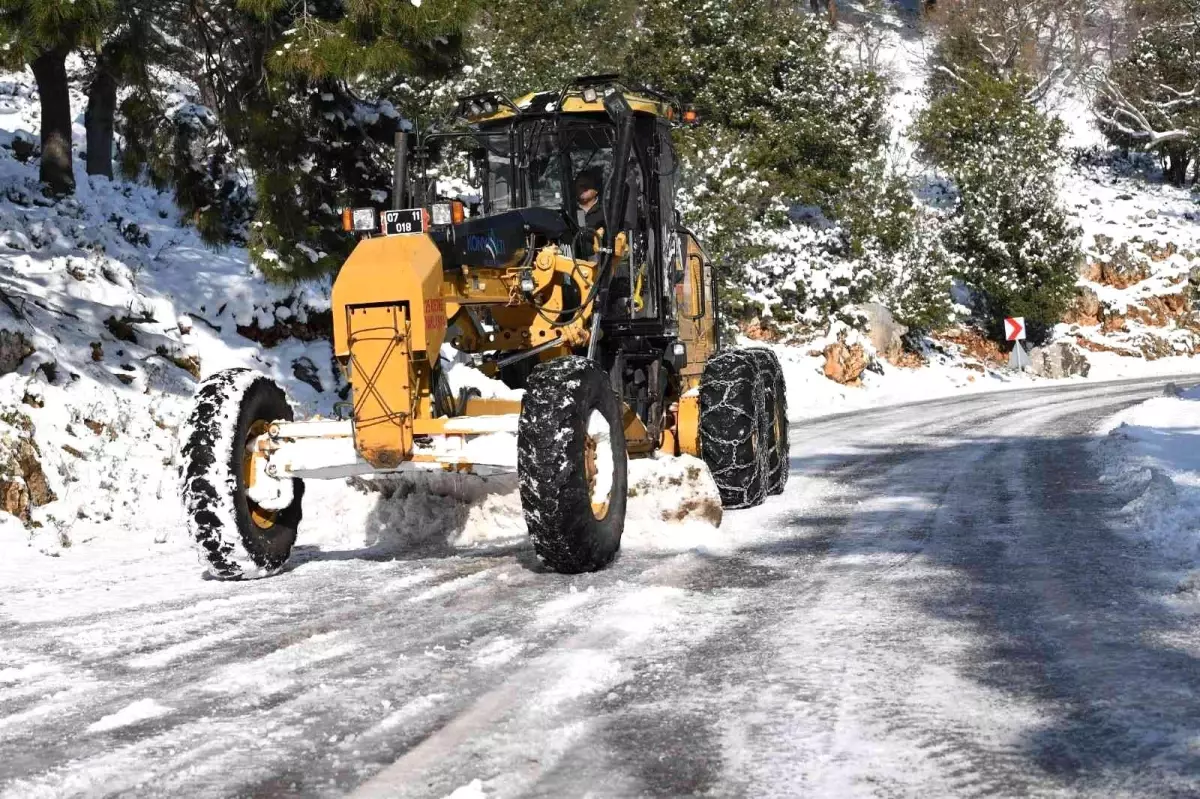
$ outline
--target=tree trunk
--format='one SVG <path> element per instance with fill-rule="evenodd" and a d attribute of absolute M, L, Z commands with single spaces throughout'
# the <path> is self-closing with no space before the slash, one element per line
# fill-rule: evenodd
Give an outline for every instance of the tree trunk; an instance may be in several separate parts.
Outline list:
<path fill-rule="evenodd" d="M 92 175 L 102 175 L 113 178 L 112 158 L 117 81 L 111 70 L 109 62 L 103 55 L 97 61 L 96 71 L 88 91 L 88 102 L 85 114 L 85 123 L 87 134 L 87 174 Z"/>
<path fill-rule="evenodd" d="M 38 86 L 41 114 L 41 146 L 42 150 L 39 178 L 52 195 L 63 196 L 73 193 L 75 186 L 72 163 L 72 124 L 68 80 L 65 64 L 68 48 L 60 47 L 43 53 L 30 63 Z"/>
<path fill-rule="evenodd" d="M 1166 162 L 1165 177 L 1172 186 L 1182 187 L 1185 183 L 1191 158 L 1185 147 L 1169 147 L 1166 151 Z"/>
<path fill-rule="evenodd" d="M 832 26 L 837 26 L 838 16 L 836 0 L 827 0 L 827 6 L 829 21 Z"/>

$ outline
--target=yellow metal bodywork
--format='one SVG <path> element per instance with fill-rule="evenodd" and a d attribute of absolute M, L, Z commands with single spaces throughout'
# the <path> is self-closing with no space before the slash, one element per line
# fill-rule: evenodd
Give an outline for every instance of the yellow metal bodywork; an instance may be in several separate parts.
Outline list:
<path fill-rule="evenodd" d="M 676 119 L 676 110 L 669 104 L 647 96 L 626 92 L 625 97 L 635 113 L 651 114 L 672 121 Z M 606 114 L 601 97 L 591 102 L 585 100 L 579 91 L 569 92 L 563 102 L 562 113 L 593 113 Z M 515 117 L 516 113 L 510 108 L 503 106 L 491 114 L 483 114 L 467 118 L 470 123 L 483 125 Z M 530 93 L 516 100 L 514 104 L 521 110 L 530 108 L 538 93 Z"/>
<path fill-rule="evenodd" d="M 495 268 L 471 268 L 443 271 L 440 250 L 426 234 L 413 234 L 362 239 L 343 266 L 332 291 L 334 350 L 351 384 L 356 449 L 370 465 L 387 469 L 413 457 L 413 436 L 441 434 L 432 401 L 432 371 L 450 324 L 459 332 L 454 341 L 461 349 L 514 351 L 558 341 L 540 354 L 543 359 L 563 355 L 588 343 L 588 316 L 571 312 L 593 287 L 596 263 L 564 257 L 554 245 L 541 249 L 528 267 L 535 282 L 531 300 L 520 292 L 521 265 Z M 474 306 L 486 306 L 496 327 L 485 333 L 467 310 Z M 468 415 L 496 413 L 497 402 L 472 398 L 465 411 Z M 564 294 L 565 277 L 576 287 L 577 297 L 573 301 Z M 519 405 L 505 404 L 503 412 L 519 412 Z"/>
<path fill-rule="evenodd" d="M 512 266 L 443 270 L 440 251 L 426 234 L 373 237 L 360 242 L 344 265 L 333 288 L 334 349 L 352 387 L 354 442 L 363 459 L 377 468 L 393 468 L 404 461 L 422 459 L 414 454 L 414 437 L 444 435 L 446 419 L 436 413 L 432 399 L 433 368 L 448 329 L 454 329 L 454 346 L 467 351 L 518 351 L 558 341 L 537 356 L 543 360 L 570 353 L 588 343 L 590 315 L 572 312 L 594 287 L 596 263 L 563 256 L 554 245 L 542 248 L 533 258 Z M 680 340 L 687 346 L 688 360 L 680 369 L 680 394 L 673 417 L 658 440 L 652 440 L 644 423 L 627 407 L 624 414 L 626 445 L 631 456 L 657 451 L 699 455 L 697 397 L 687 393 L 698 385 L 705 362 L 715 349 L 715 322 L 706 291 L 709 268 L 697 243 L 687 234 L 675 298 Z M 518 402 L 471 398 L 462 413 L 467 416 L 490 416 L 521 411 Z M 520 293 L 520 277 L 526 267 L 535 282 L 531 298 Z M 493 327 L 485 332 L 471 311 L 486 307 Z M 568 283 L 576 288 L 569 299 L 563 287 Z"/>
<path fill-rule="evenodd" d="M 430 438 L 471 435 L 470 422 L 457 417 L 451 427 L 434 399 L 434 372 L 442 343 L 448 340 L 462 351 L 512 353 L 543 346 L 535 357 L 542 361 L 583 350 L 590 340 L 591 313 L 579 310 L 595 287 L 597 262 L 564 256 L 555 245 L 511 252 L 507 262 L 496 266 L 443 268 L 441 252 L 429 234 L 375 236 L 360 240 L 338 275 L 332 291 L 334 352 L 352 388 L 354 449 L 373 467 L 389 470 L 406 461 L 428 461 Z M 674 301 L 679 339 L 687 347 L 687 362 L 679 369 L 677 393 L 665 399 L 665 418 L 656 440 L 632 408 L 624 408 L 625 437 L 630 456 L 655 452 L 699 454 L 697 388 L 706 360 L 716 351 L 715 319 L 707 291 L 710 265 L 691 234 L 681 234 Z M 520 412 L 520 402 L 472 398 L 457 412 L 466 417 L 492 417 Z M 673 119 L 676 111 L 670 104 L 643 95 L 625 93 L 634 112 Z M 563 113 L 605 113 L 601 97 L 589 103 L 576 91 L 563 99 Z M 471 120 L 475 124 L 499 123 L 515 115 L 509 108 Z M 639 272 L 633 288 L 634 311 L 640 310 L 646 276 Z M 619 233 L 614 246 L 613 261 L 618 262 L 629 252 L 625 233 Z M 535 96 L 530 94 L 516 103 L 527 108 Z M 483 371 L 494 375 L 498 367 L 489 363 Z"/>
<path fill-rule="evenodd" d="M 466 268 L 448 273 L 443 284 L 447 315 L 458 332 L 454 346 L 469 351 L 497 350 L 504 351 L 522 350 L 559 339 L 565 349 L 551 355 L 564 354 L 566 348 L 584 346 L 588 337 L 588 319 L 583 314 L 563 319 L 563 311 L 572 311 L 593 287 L 596 275 L 594 262 L 566 257 L 560 254 L 556 246 L 546 246 L 539 251 L 529 267 L 535 288 L 533 294 L 536 306 L 522 295 L 519 284 L 521 265 L 498 268 Z M 487 305 L 496 326 L 495 330 L 486 332 L 479 328 L 470 314 L 461 311 L 476 305 Z M 568 281 L 577 288 L 579 298 L 572 303 L 565 294 L 564 285 Z"/>
<path fill-rule="evenodd" d="M 412 326 L 409 350 L 413 353 L 437 352 L 443 342 L 447 319 L 443 283 L 441 254 L 434 242 L 427 235 L 399 235 L 369 238 L 360 241 L 342 267 L 332 291 L 334 346 L 335 356 L 342 358 L 350 356 L 350 309 L 358 307 L 392 305 L 406 305 Z"/>
<path fill-rule="evenodd" d="M 434 363 L 445 336 L 447 322 L 440 252 L 430 238 L 424 235 L 374 237 L 360 242 L 342 267 L 332 291 L 334 350 L 351 384 L 356 449 L 370 465 L 389 469 L 412 457 L 413 423 L 431 384 L 431 356 Z"/>
<path fill-rule="evenodd" d="M 684 234 L 684 256 L 682 280 L 677 283 L 675 297 L 679 330 L 679 338 L 688 348 L 688 361 L 680 370 L 682 394 L 698 386 L 706 362 L 716 350 L 716 321 L 706 289 L 709 283 L 709 266 L 699 245 L 690 234 Z"/>
<path fill-rule="evenodd" d="M 699 418 L 700 414 L 699 397 L 698 393 L 689 393 L 680 398 L 677 411 L 677 428 L 676 439 L 679 453 L 695 456 L 700 456 L 699 427 Z"/>

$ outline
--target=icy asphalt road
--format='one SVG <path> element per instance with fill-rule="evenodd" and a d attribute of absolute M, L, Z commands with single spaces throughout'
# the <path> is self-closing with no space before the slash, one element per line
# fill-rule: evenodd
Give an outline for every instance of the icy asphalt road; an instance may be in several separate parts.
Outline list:
<path fill-rule="evenodd" d="M 990 796 L 1200 797 L 1200 612 L 1170 598 L 1163 565 L 1119 536 L 1117 508 L 1086 455 L 1092 427 L 1109 413 L 1161 392 L 1162 380 L 964 397 L 809 421 L 792 430 L 792 477 L 785 495 L 724 520 L 730 549 L 682 553 L 629 550 L 604 573 L 571 577 L 539 573 L 525 545 L 468 551 L 451 558 L 363 559 L 357 552 L 301 550 L 294 569 L 275 579 L 235 585 L 204 581 L 184 548 L 151 550 L 90 569 L 78 558 L 64 559 L 53 579 L 21 567 L 6 571 L 0 609 L 0 796 L 319 796 L 442 797 L 478 778 L 486 796 L 708 796 L 925 797 Z"/>

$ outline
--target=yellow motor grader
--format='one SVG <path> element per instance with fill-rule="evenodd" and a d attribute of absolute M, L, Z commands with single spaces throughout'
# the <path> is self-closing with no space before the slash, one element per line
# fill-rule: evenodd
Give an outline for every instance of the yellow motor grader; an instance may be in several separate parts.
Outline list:
<path fill-rule="evenodd" d="M 344 418 L 296 421 L 284 392 L 267 376 L 245 368 L 219 372 L 202 381 L 184 431 L 180 470 L 187 523 L 209 572 L 222 579 L 268 576 L 283 569 L 295 541 L 302 510 L 303 480 L 423 469 L 484 472 L 516 471 L 527 527 L 537 556 L 551 570 L 572 573 L 604 568 L 619 550 L 626 509 L 627 458 L 657 454 L 698 456 L 707 464 L 727 508 L 749 507 L 782 490 L 788 474 L 785 389 L 779 363 L 768 350 L 720 348 L 713 264 L 675 209 L 678 170 L 671 132 L 696 116 L 664 95 L 608 75 L 575 79 L 556 92 L 533 93 L 514 102 L 493 91 L 460 99 L 456 127 L 414 138 L 398 133 L 392 209 L 346 209 L 343 223 L 360 238 L 338 274 L 332 292 L 334 353 L 351 389 Z M 524 392 L 516 402 L 450 388 L 443 345 L 471 355 L 477 369 Z"/>

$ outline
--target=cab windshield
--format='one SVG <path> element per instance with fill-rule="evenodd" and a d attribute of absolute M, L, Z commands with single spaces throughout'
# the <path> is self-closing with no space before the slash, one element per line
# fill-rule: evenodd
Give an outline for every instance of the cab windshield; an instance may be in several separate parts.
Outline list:
<path fill-rule="evenodd" d="M 552 118 L 529 121 L 520 126 L 527 159 L 527 205 L 534 207 L 560 208 L 574 216 L 576 198 L 570 188 L 578 177 L 590 173 L 601 186 L 607 181 L 612 165 L 615 130 L 608 121 L 561 119 L 557 132 Z"/>
<path fill-rule="evenodd" d="M 570 188 L 581 175 L 587 174 L 600 186 L 605 185 L 612 167 L 615 130 L 607 120 L 559 118 L 557 131 L 554 118 L 546 117 L 468 133 L 431 135 L 427 141 L 429 157 L 423 176 L 433 198 L 463 199 L 475 215 L 491 215 L 521 207 L 537 207 L 559 209 L 576 219 L 576 198 Z"/>

